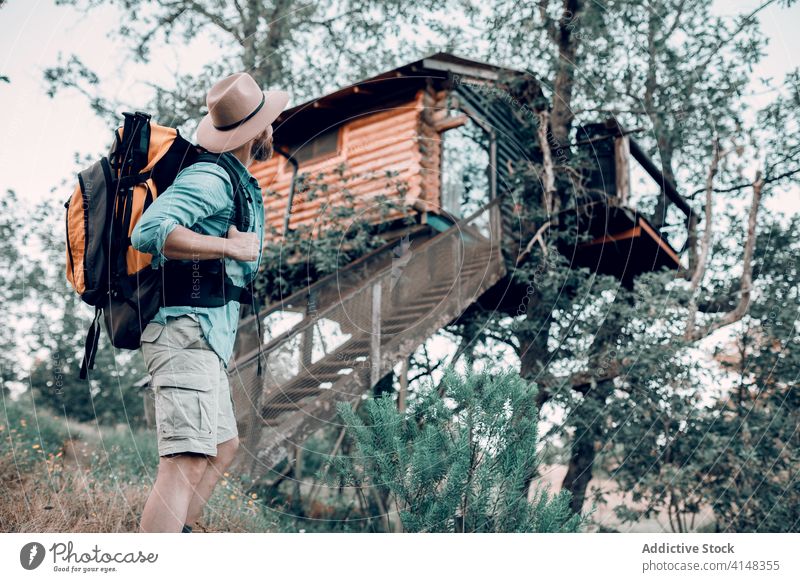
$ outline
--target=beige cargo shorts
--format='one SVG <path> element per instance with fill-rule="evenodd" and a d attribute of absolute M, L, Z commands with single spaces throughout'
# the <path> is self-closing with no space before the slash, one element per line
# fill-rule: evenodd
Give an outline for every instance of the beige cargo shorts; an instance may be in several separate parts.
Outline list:
<path fill-rule="evenodd" d="M 217 444 L 238 436 L 233 399 L 224 364 L 204 338 L 199 321 L 188 315 L 168 317 L 165 326 L 151 321 L 143 330 L 141 348 L 145 363 L 151 378 L 151 386 L 154 392 L 155 415 L 159 456 L 181 453 L 193 453 L 217 456 Z"/>

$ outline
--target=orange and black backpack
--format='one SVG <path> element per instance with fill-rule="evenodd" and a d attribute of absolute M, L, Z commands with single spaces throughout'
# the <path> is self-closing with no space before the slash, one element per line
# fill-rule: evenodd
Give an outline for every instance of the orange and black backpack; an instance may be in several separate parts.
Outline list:
<path fill-rule="evenodd" d="M 200 161 L 213 162 L 225 169 L 235 192 L 230 220 L 243 233 L 251 228 L 247 199 L 237 171 L 225 157 L 205 151 L 182 137 L 177 129 L 154 124 L 147 113 L 124 113 L 124 125 L 116 130 L 114 141 L 108 154 L 78 174 L 78 184 L 66 204 L 66 277 L 83 301 L 95 308 L 95 315 L 87 333 L 84 356 L 79 377 L 84 380 L 93 366 L 99 338 L 99 320 L 101 312 L 112 346 L 124 349 L 138 349 L 141 344 L 141 332 L 162 305 L 220 306 L 230 301 L 251 302 L 254 298 L 250 290 L 232 284 L 225 272 L 223 259 L 196 261 L 167 260 L 161 269 L 151 269 L 151 255 L 137 250 L 132 246 L 130 236 L 143 213 L 159 194 L 164 192 L 183 168 Z M 202 277 L 195 276 L 199 268 Z"/>

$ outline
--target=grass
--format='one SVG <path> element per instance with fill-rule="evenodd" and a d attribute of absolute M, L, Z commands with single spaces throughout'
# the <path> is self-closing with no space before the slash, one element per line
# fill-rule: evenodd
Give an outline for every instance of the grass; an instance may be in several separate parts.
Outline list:
<path fill-rule="evenodd" d="M 135 532 L 146 500 L 157 473 L 158 459 L 155 434 L 152 430 L 140 429 L 101 427 L 67 421 L 44 410 L 23 396 L 18 402 L 4 397 L 0 406 L 0 532 Z M 205 509 L 205 517 L 194 531 L 233 532 L 254 532 L 277 531 L 278 517 L 253 494 L 248 494 L 244 483 L 226 473 L 217 486 Z"/>

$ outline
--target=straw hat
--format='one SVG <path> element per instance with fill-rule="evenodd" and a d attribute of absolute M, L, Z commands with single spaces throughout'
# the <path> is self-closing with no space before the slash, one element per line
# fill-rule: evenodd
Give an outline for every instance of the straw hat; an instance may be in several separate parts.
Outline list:
<path fill-rule="evenodd" d="M 286 91 L 262 91 L 254 79 L 248 73 L 236 73 L 219 81 L 209 90 L 206 100 L 209 112 L 201 121 L 198 127 L 196 137 L 198 144 L 210 152 L 219 153 L 234 150 L 260 134 L 276 119 L 286 106 L 289 97 Z"/>

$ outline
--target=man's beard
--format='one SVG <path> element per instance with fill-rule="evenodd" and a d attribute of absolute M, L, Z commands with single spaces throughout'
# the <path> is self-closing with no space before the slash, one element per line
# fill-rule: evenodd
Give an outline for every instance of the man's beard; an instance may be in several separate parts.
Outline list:
<path fill-rule="evenodd" d="M 251 154 L 254 160 L 259 161 L 265 161 L 271 158 L 273 153 L 272 139 L 270 139 L 254 143 L 251 152 Z"/>

